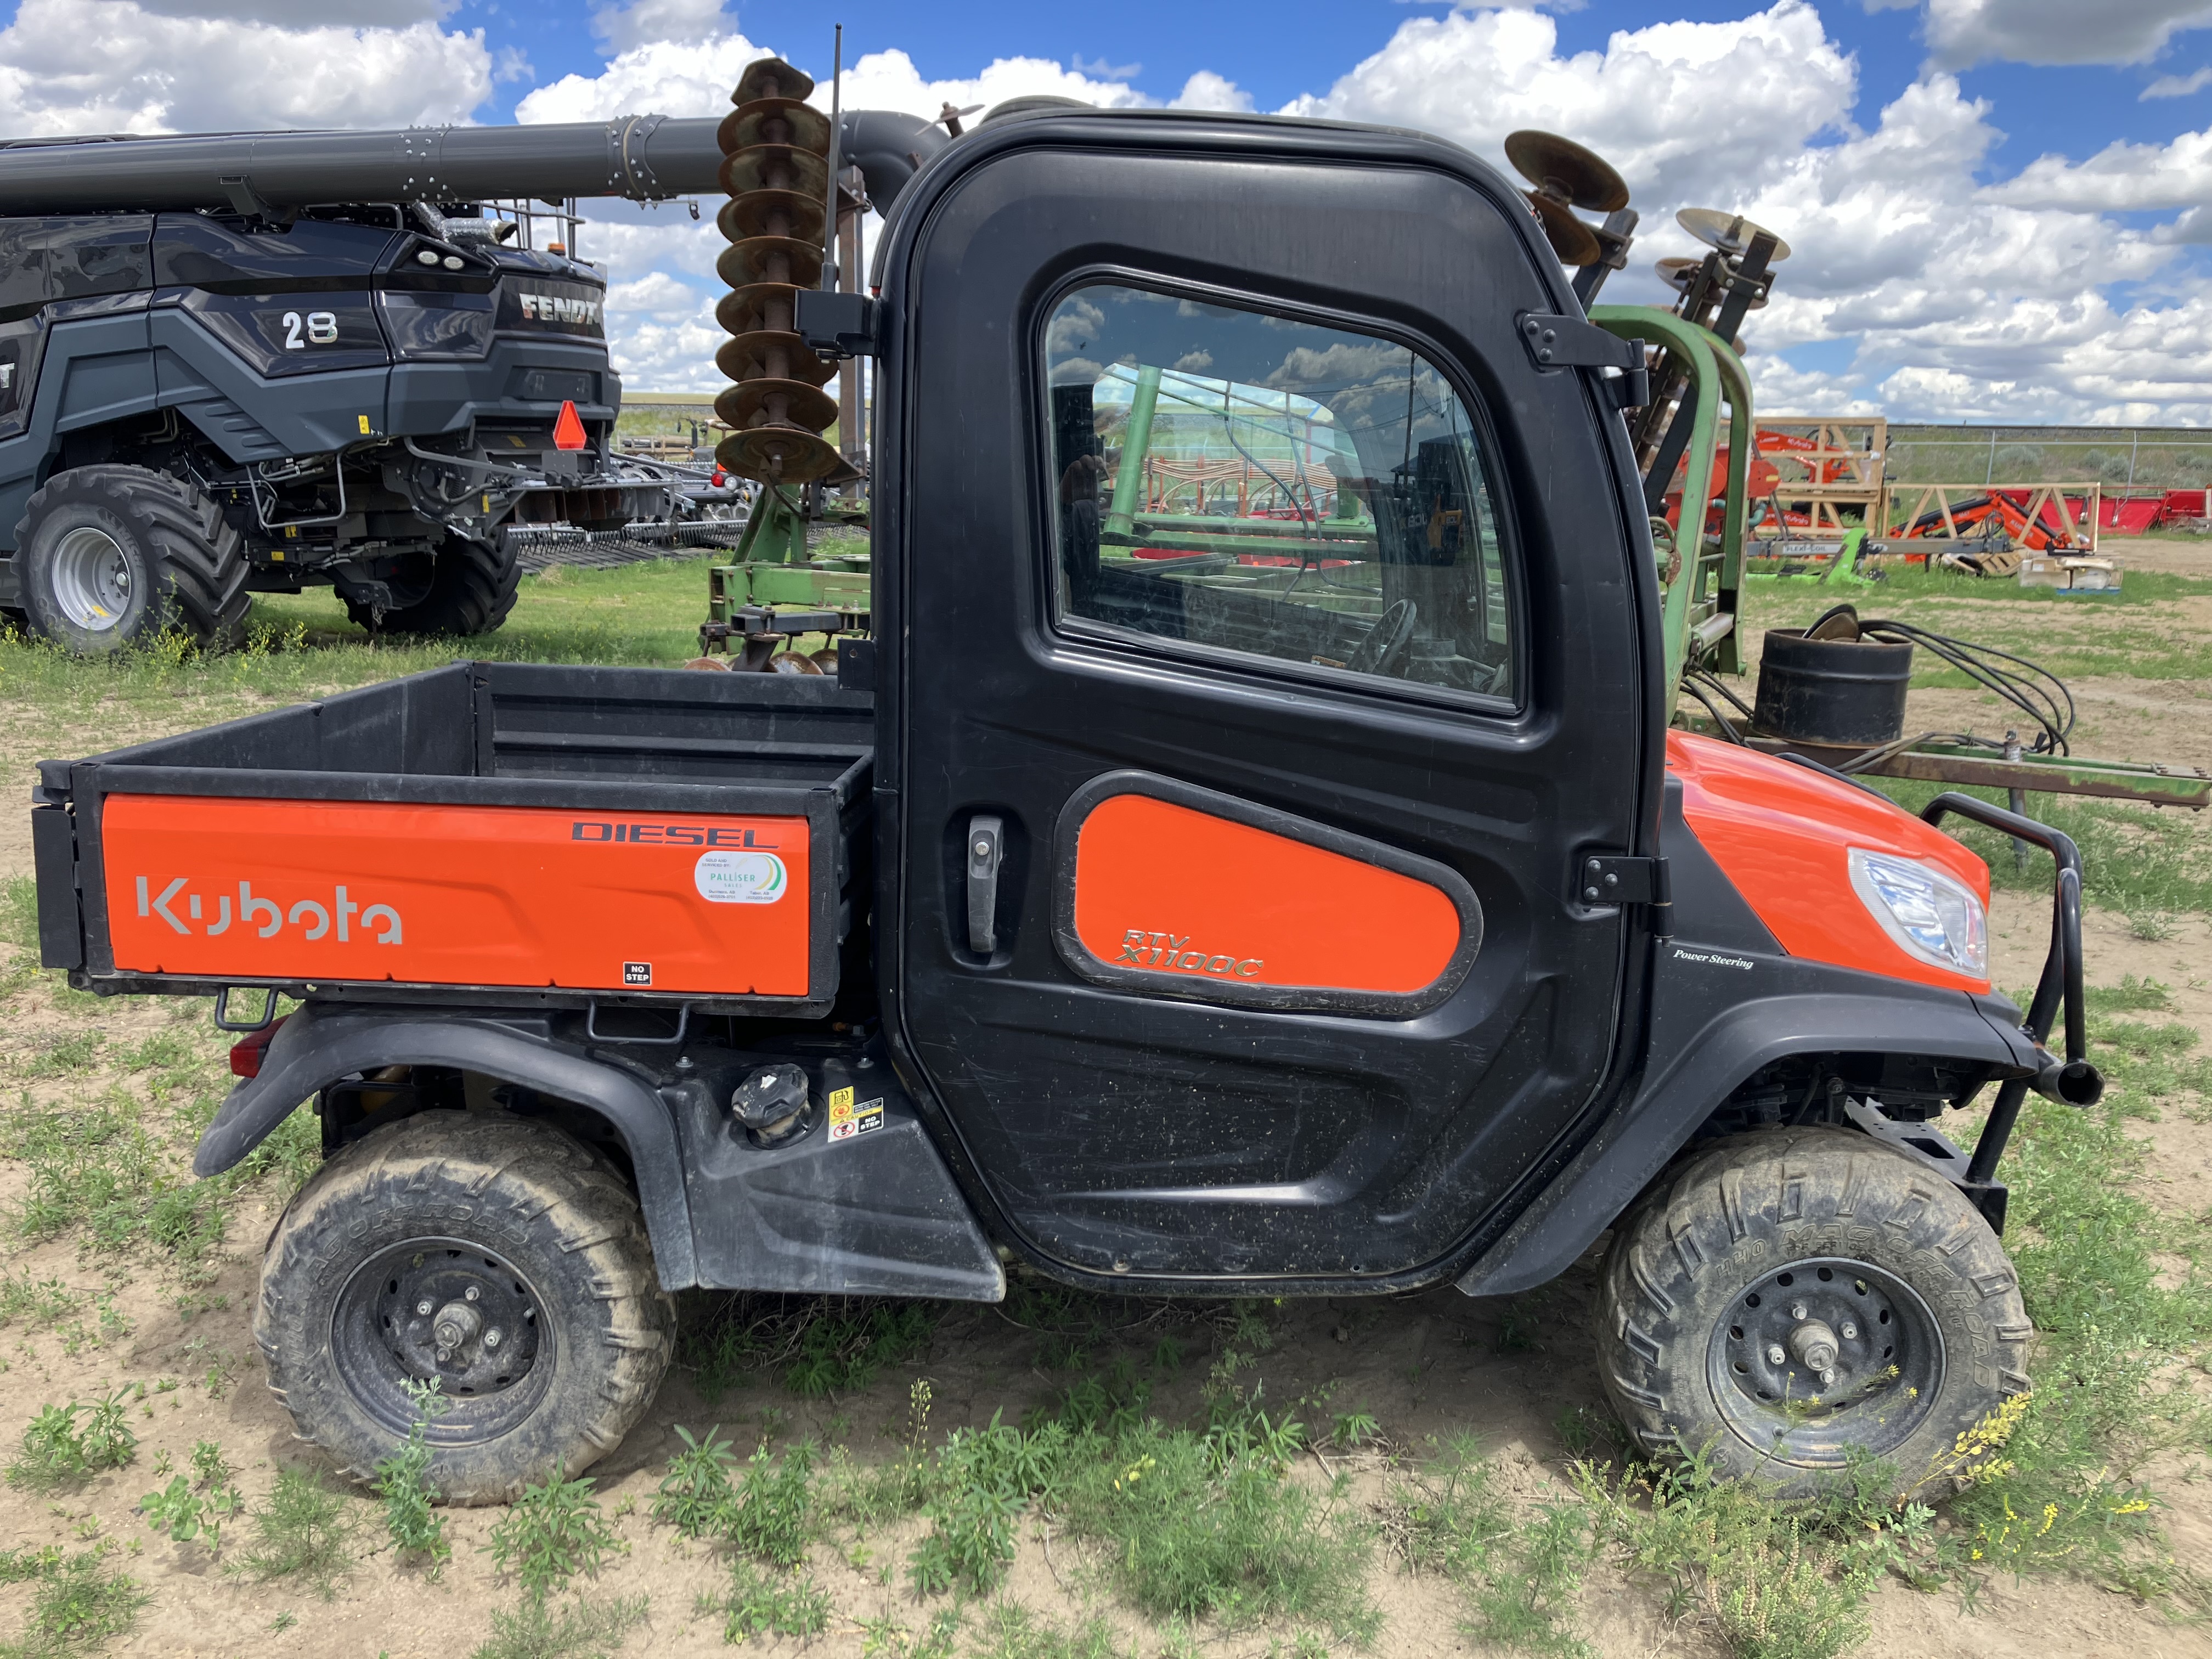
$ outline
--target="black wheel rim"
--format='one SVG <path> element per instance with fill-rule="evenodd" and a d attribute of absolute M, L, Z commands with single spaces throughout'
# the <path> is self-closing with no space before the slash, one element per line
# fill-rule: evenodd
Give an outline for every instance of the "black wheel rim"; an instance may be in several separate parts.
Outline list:
<path fill-rule="evenodd" d="M 1946 1375 L 1946 1358 L 1942 1333 L 1923 1297 L 1900 1278 L 1869 1264 L 1837 1257 L 1800 1261 L 1767 1273 L 1737 1295 L 1711 1335 L 1708 1354 L 1709 1385 L 1723 1420 L 1749 1448 L 1779 1462 L 1809 1468 L 1841 1468 L 1853 1451 L 1884 1456 L 1906 1441 L 1933 1410 Z"/>
<path fill-rule="evenodd" d="M 433 1445 L 461 1446 L 494 1439 L 522 1424 L 543 1400 L 555 1370 L 556 1339 L 542 1299 L 527 1277 L 499 1253 L 468 1241 L 427 1237 L 388 1246 L 356 1269 L 338 1294 L 333 1314 L 331 1345 L 342 1379 L 364 1411 L 404 1437 L 416 1418 L 407 1384 L 436 1381 L 450 1404 L 428 1425 L 426 1438 Z"/>

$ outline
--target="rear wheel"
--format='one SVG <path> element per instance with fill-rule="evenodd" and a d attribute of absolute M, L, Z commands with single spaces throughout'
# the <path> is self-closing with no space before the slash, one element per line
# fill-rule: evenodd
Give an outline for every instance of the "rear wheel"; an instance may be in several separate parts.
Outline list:
<path fill-rule="evenodd" d="M 79 467 L 58 475 L 32 496 L 15 532 L 21 600 L 34 630 L 83 654 L 103 654 L 173 628 L 202 645 L 233 645 L 241 636 L 250 600 L 243 540 L 212 499 L 188 483 L 149 469 L 118 464 Z"/>
<path fill-rule="evenodd" d="M 465 636 L 493 632 L 504 623 L 516 601 L 520 570 L 519 555 L 504 537 L 490 543 L 449 534 L 437 551 L 406 561 L 390 582 L 396 604 L 380 613 L 373 606 L 354 599 L 345 601 L 352 621 L 374 631 Z"/>
<path fill-rule="evenodd" d="M 447 1503 L 504 1503 L 560 1466 L 574 1474 L 613 1449 L 648 1407 L 673 1351 L 673 1302 L 659 1287 L 638 1203 L 605 1160 L 559 1129 L 504 1115 L 430 1112 L 389 1126 L 340 1151 L 295 1197 L 267 1248 L 254 1328 L 272 1389 L 290 1412 L 299 1437 L 325 1449 L 350 1478 L 362 1482 L 406 1440 L 416 1412 L 408 1385 L 435 1381 L 448 1403 L 428 1426 L 428 1485 Z"/>
<path fill-rule="evenodd" d="M 1761 1132 L 1721 1141 L 1677 1164 L 1619 1225 L 1602 1273 L 1597 1335 L 1604 1382 L 1615 1410 L 1648 1453 L 1672 1455 L 1702 1452 L 1723 1475 L 1757 1474 L 1791 1495 L 1807 1494 L 1863 1456 L 1886 1461 L 1903 1492 L 1952 1468 L 1959 1438 L 2009 1395 L 2026 1390 L 2025 1352 L 2032 1331 L 2009 1260 L 1982 1216 L 1948 1181 L 1857 1131 L 1821 1128 Z"/>

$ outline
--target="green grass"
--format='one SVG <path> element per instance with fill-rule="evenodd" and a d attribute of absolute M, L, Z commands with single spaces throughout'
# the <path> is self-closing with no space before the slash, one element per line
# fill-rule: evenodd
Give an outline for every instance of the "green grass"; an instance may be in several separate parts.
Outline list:
<path fill-rule="evenodd" d="M 942 1310 L 925 1302 L 735 1293 L 713 1303 L 694 1301 L 679 1334 L 677 1363 L 693 1370 L 695 1385 L 711 1404 L 763 1370 L 778 1370 L 788 1391 L 807 1398 L 831 1397 L 866 1389 L 885 1367 L 904 1363 L 926 1349 Z"/>
<path fill-rule="evenodd" d="M 104 1545 L 64 1560 L 44 1560 L 35 1577 L 39 1583 L 21 1640 L 0 1644 L 0 1659 L 58 1659 L 94 1652 L 132 1629 L 149 1596 L 136 1581 L 106 1564 L 111 1547 Z"/>
<path fill-rule="evenodd" d="M 514 1613 L 493 1612 L 491 1638 L 475 1650 L 471 1659 L 604 1659 L 623 1648 L 631 1632 L 647 1620 L 649 1599 L 641 1596 L 595 1601 L 581 1597 L 557 1608 L 541 1597 L 526 1596 Z"/>
<path fill-rule="evenodd" d="M 2212 848 L 2196 814 L 2087 798 L 2039 794 L 2030 797 L 2029 816 L 2071 836 L 2082 859 L 2084 901 L 2135 916 L 2155 917 L 2180 912 L 2212 913 Z M 2050 856 L 2032 848 L 2025 872 L 2016 869 L 2008 838 L 1952 816 L 1942 829 L 1972 848 L 1990 866 L 1992 887 L 2047 896 L 2053 886 Z M 1950 788 L 2004 806 L 2005 791 L 1895 779 L 1868 779 L 1870 785 L 1917 816 L 1935 796 Z"/>
<path fill-rule="evenodd" d="M 2127 677 L 2151 680 L 2193 679 L 2212 675 L 2212 638 L 2187 623 L 2175 602 L 2212 596 L 2212 580 L 2145 571 L 2129 571 L 2120 593 L 2093 599 L 2063 597 L 2052 589 L 2021 586 L 2016 581 L 1893 567 L 1875 585 L 1844 586 L 1784 577 L 1747 576 L 1742 601 L 1747 648 L 1768 628 L 1802 626 L 1834 605 L 1850 602 L 1864 619 L 1894 619 L 2022 655 L 2064 678 Z M 1924 653 L 1916 653 L 1914 687 L 1963 687 L 1970 683 Z"/>
<path fill-rule="evenodd" d="M 1069 1630 L 1011 1600 L 1000 1600 L 990 1605 L 981 1615 L 969 1650 L 969 1659 L 1121 1659 L 1125 1654 L 1133 1659 L 1141 1650 L 1134 1644 L 1121 1645 L 1104 1620 L 1093 1616 Z"/>
<path fill-rule="evenodd" d="M 1588 1648 L 1571 1631 L 1573 1607 L 1595 1547 L 1592 1511 L 1572 1503 L 1545 1504 L 1526 1511 L 1499 1490 L 1495 1468 L 1482 1459 L 1472 1437 L 1461 1436 L 1427 1467 L 1411 1470 L 1391 1486 L 1384 1507 L 1387 1535 L 1406 1571 L 1441 1573 L 1462 1588 L 1469 1603 L 1464 1633 L 1477 1641 L 1534 1653 L 1578 1656 Z"/>
<path fill-rule="evenodd" d="M 238 1567 L 259 1579 L 300 1578 L 327 1602 L 334 1599 L 338 1582 L 352 1571 L 353 1538 L 359 1521 L 351 1499 L 331 1486 L 318 1470 L 283 1466 L 267 1503 L 251 1512 L 255 1540 L 240 1556 Z"/>

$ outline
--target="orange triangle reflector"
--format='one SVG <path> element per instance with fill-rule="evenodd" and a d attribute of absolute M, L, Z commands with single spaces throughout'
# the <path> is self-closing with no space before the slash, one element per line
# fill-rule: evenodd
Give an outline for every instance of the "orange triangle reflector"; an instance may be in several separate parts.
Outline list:
<path fill-rule="evenodd" d="M 564 400 L 555 426 L 554 439 L 556 448 L 564 452 L 581 450 L 586 447 L 587 434 L 573 400 Z"/>

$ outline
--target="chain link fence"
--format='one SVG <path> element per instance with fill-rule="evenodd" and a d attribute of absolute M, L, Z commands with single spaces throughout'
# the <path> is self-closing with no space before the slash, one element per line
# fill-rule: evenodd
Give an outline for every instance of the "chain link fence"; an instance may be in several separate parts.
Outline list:
<path fill-rule="evenodd" d="M 1892 487 L 1917 483 L 2013 485 L 2047 482 L 2100 482 L 2107 494 L 2212 488 L 2212 432 L 2171 428 L 1926 426 L 1892 423 L 1888 428 L 1887 473 Z"/>

